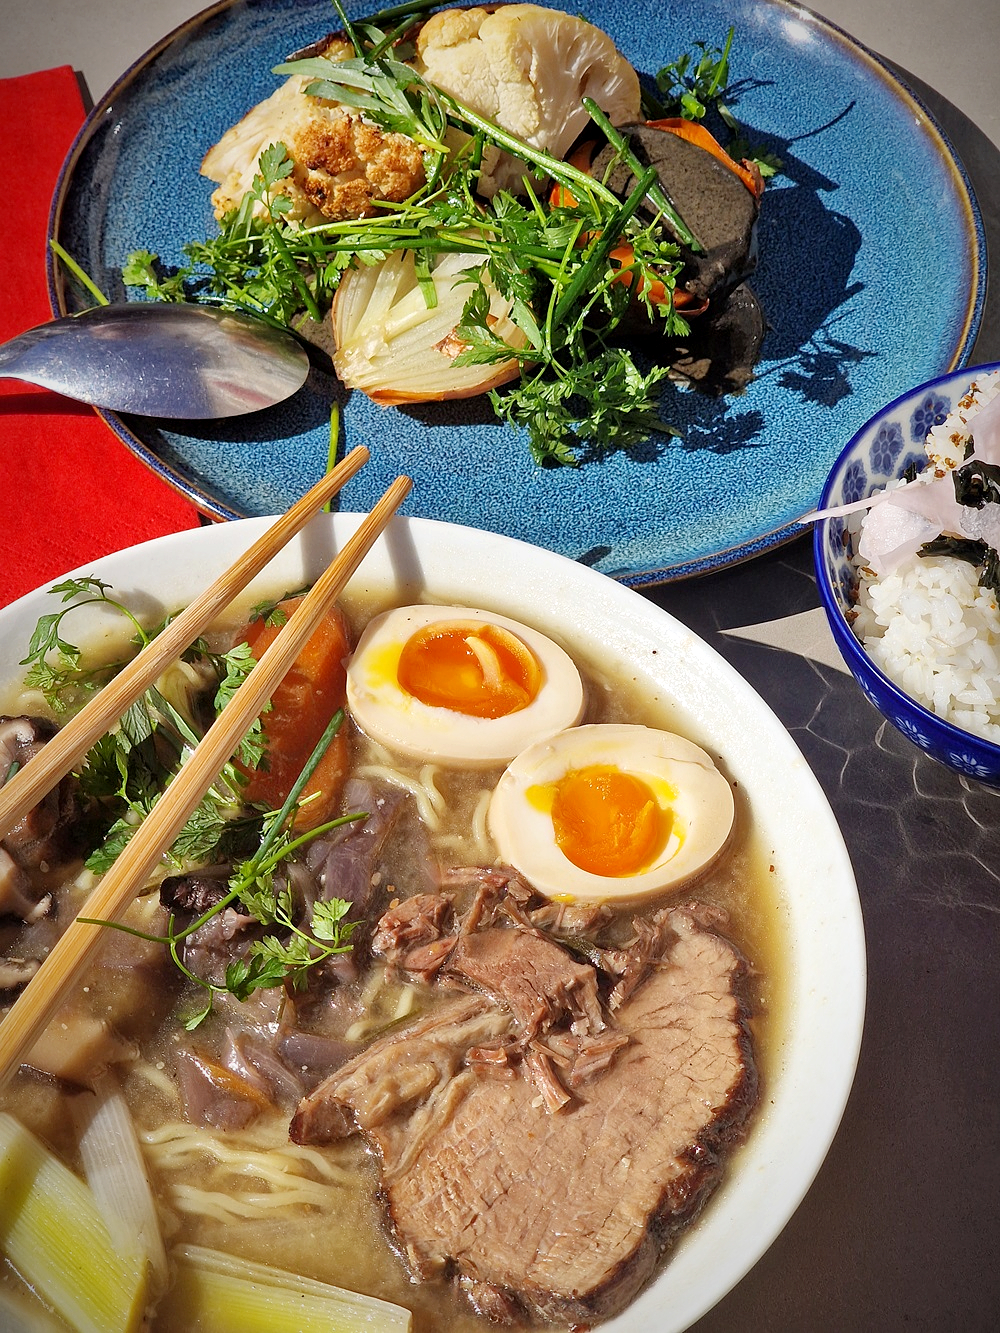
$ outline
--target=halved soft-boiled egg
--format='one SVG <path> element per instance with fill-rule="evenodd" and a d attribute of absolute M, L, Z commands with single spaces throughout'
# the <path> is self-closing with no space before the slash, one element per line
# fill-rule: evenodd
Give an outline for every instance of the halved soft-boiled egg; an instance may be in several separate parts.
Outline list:
<path fill-rule="evenodd" d="M 735 814 L 732 787 L 704 750 L 676 734 L 639 725 L 599 724 L 571 728 L 532 745 L 509 764 L 492 795 L 487 822 L 502 861 L 515 867 L 537 890 L 554 899 L 595 901 L 638 897 L 674 888 L 700 874 L 716 859 L 730 836 Z"/>
<path fill-rule="evenodd" d="M 576 724 L 584 709 L 584 691 L 580 674 L 569 655 L 544 634 L 505 617 L 473 608 L 421 605 L 393 609 L 369 622 L 348 666 L 347 697 L 351 714 L 364 733 L 403 755 L 440 760 L 466 768 L 502 765 L 536 740 Z"/>

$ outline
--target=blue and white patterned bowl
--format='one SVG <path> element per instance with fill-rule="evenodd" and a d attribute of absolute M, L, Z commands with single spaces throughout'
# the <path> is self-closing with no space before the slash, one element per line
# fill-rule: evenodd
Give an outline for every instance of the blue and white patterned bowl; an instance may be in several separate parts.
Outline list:
<path fill-rule="evenodd" d="M 815 525 L 814 550 L 817 584 L 835 641 L 863 693 L 877 709 L 910 740 L 937 760 L 964 775 L 1000 788 L 1000 746 L 979 738 L 943 720 L 892 683 L 868 655 L 852 630 L 848 616 L 855 602 L 856 581 L 850 563 L 845 519 L 828 518 Z M 922 443 L 931 427 L 943 421 L 974 380 L 1000 368 L 1000 362 L 957 370 L 916 387 L 887 405 L 855 434 L 834 465 L 823 492 L 821 510 L 867 497 L 915 463 L 919 469 L 927 462 Z"/>

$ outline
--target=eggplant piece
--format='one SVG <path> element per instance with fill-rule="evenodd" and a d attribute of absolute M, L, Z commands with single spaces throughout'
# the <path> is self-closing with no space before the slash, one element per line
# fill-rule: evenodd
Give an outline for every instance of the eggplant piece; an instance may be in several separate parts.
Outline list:
<path fill-rule="evenodd" d="M 640 124 L 619 127 L 642 167 L 655 166 L 663 189 L 703 248 L 702 254 L 681 247 L 684 267 L 677 284 L 699 300 L 711 298 L 740 284 L 755 269 L 757 254 L 756 224 L 760 203 L 737 174 L 711 153 L 668 130 Z M 621 162 L 611 170 L 607 183 L 610 189 L 625 199 L 637 180 Z M 589 170 L 596 179 L 602 179 L 616 153 L 610 144 L 597 155 Z M 647 203 L 640 212 L 653 213 Z"/>
<path fill-rule="evenodd" d="M 675 340 L 669 361 L 675 373 L 707 392 L 721 395 L 741 392 L 752 379 L 763 338 L 767 330 L 767 322 L 757 297 L 748 285 L 742 284 L 712 303 L 706 314 L 690 322 L 690 335 Z"/>

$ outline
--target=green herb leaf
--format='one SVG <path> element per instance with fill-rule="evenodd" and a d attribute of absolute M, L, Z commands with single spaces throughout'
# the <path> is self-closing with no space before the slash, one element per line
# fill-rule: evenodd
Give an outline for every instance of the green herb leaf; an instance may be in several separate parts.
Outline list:
<path fill-rule="evenodd" d="M 701 120 L 706 112 L 726 91 L 729 75 L 729 58 L 735 30 L 730 28 L 723 48 L 712 47 L 708 43 L 697 41 L 693 43 L 694 50 L 686 53 L 661 68 L 655 76 L 655 83 L 664 100 L 659 107 L 661 115 L 677 115 L 690 120 Z"/>
<path fill-rule="evenodd" d="M 236 644 L 218 659 L 218 666 L 224 667 L 224 673 L 217 689 L 214 702 L 216 713 L 221 713 L 245 681 L 256 664 L 251 648 L 245 641 Z M 238 751 L 239 760 L 249 769 L 256 768 L 260 764 L 265 748 L 265 743 L 261 719 L 257 718 L 241 741 Z"/>
<path fill-rule="evenodd" d="M 108 831 L 101 845 L 87 857 L 84 864 L 87 869 L 96 874 L 102 874 L 109 870 L 137 830 L 138 825 L 123 818 L 116 821 Z"/>
<path fill-rule="evenodd" d="M 356 922 L 347 923 L 344 919 L 349 912 L 352 905 L 348 900 L 336 899 L 317 901 L 314 906 L 310 926 L 312 933 L 316 939 L 331 943 L 338 952 L 347 948 L 351 937 L 360 923 Z"/>
<path fill-rule="evenodd" d="M 723 48 L 717 48 L 703 42 L 695 42 L 692 50 L 661 68 L 655 76 L 655 83 L 663 99 L 659 101 L 646 92 L 644 99 L 650 120 L 673 116 L 700 122 L 713 110 L 729 132 L 730 138 L 724 145 L 727 153 L 736 161 L 748 160 L 755 163 L 765 181 L 783 169 L 781 160 L 767 150 L 749 143 L 736 116 L 724 100 L 729 85 L 731 53 L 735 30 L 730 27 Z"/>
<path fill-rule="evenodd" d="M 65 712 L 80 705 L 87 696 L 103 685 L 122 664 L 113 663 L 85 669 L 82 665 L 80 649 L 62 635 L 63 621 L 81 606 L 102 602 L 131 621 L 141 644 L 147 641 L 139 623 L 123 605 L 107 595 L 111 586 L 90 575 L 77 579 L 69 579 L 50 587 L 49 594 L 58 596 L 65 605 L 62 611 L 46 614 L 40 617 L 30 638 L 27 655 L 19 664 L 29 667 L 25 680 L 28 687 L 39 689 L 50 706 L 57 712 Z"/>

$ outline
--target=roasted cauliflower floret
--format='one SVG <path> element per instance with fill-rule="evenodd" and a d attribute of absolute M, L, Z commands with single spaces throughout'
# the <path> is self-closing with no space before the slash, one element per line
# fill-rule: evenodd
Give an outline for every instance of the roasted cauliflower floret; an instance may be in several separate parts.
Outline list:
<path fill-rule="evenodd" d="M 417 144 L 405 135 L 384 131 L 354 112 L 338 107 L 320 106 L 285 142 L 294 164 L 288 193 L 299 189 L 312 206 L 327 219 L 364 217 L 373 212 L 375 200 L 402 202 L 424 183 L 423 153 Z"/>
<path fill-rule="evenodd" d="M 239 205 L 257 173 L 260 155 L 272 143 L 283 142 L 293 163 L 292 173 L 277 188 L 291 199 L 292 207 L 285 218 L 305 224 L 370 215 L 377 201 L 402 202 L 425 182 L 422 150 L 405 135 L 387 132 L 365 120 L 359 113 L 331 101 L 305 95 L 310 78 L 295 74 L 231 128 L 206 155 L 201 166 L 202 174 L 219 183 L 211 198 L 217 220 Z M 353 53 L 345 45 L 341 55 Z M 325 53 L 336 56 L 337 49 Z"/>
<path fill-rule="evenodd" d="M 417 38 L 417 66 L 428 80 L 526 142 L 561 158 L 590 120 L 581 102 L 585 95 L 593 99 L 616 125 L 640 118 L 640 87 L 636 72 L 604 32 L 575 16 L 529 4 L 510 4 L 492 12 L 479 8 L 443 11 L 429 18 Z M 487 161 L 482 186 L 487 194 L 517 183 L 524 169 L 506 156 L 494 166 Z"/>

